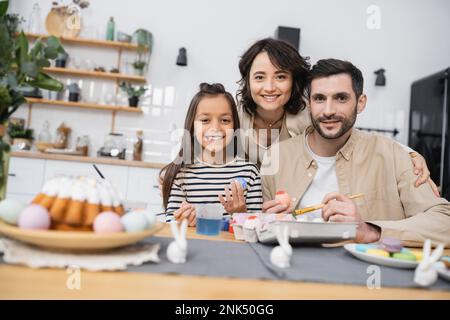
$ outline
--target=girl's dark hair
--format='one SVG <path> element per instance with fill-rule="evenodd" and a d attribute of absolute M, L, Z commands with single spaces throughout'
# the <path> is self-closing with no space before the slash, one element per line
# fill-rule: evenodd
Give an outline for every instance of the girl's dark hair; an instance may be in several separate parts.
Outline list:
<path fill-rule="evenodd" d="M 210 84 L 206 83 L 201 83 L 199 86 L 199 92 L 195 94 L 190 103 L 187 113 L 184 125 L 184 135 L 182 139 L 182 143 L 176 159 L 161 169 L 160 176 L 164 175 L 162 187 L 163 203 L 165 209 L 167 209 L 168 200 L 169 198 L 172 185 L 180 169 L 187 164 L 194 162 L 194 146 L 195 142 L 194 125 L 195 118 L 198 106 L 202 98 L 223 95 L 228 102 L 231 108 L 233 121 L 233 130 L 236 131 L 240 126 L 236 104 L 232 95 L 226 91 L 223 85 L 219 83 Z M 237 150 L 235 146 L 234 151 L 234 155 L 236 155 Z M 236 140 L 234 145 L 237 146 Z"/>
<path fill-rule="evenodd" d="M 250 115 L 254 115 L 257 107 L 251 95 L 249 80 L 250 78 L 250 70 L 254 60 L 257 55 L 262 52 L 267 52 L 271 63 L 279 69 L 291 72 L 293 79 L 293 86 L 291 96 L 289 100 L 284 107 L 285 111 L 291 114 L 296 114 L 305 108 L 307 99 L 305 91 L 310 68 L 309 57 L 302 57 L 296 49 L 288 43 L 281 40 L 277 40 L 272 38 L 266 38 L 256 42 L 244 53 L 239 62 L 239 68 L 242 79 L 238 82 L 240 87 L 237 92 L 236 98 L 242 105 L 245 111 Z"/>

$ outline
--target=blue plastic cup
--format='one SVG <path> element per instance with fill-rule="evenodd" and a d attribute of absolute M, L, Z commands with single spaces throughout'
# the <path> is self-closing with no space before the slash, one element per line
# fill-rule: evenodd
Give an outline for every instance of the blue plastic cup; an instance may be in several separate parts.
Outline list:
<path fill-rule="evenodd" d="M 196 206 L 196 219 L 197 217 L 196 232 L 198 234 L 212 236 L 219 235 L 221 229 L 223 212 L 223 207 L 218 204 L 200 204 Z"/>

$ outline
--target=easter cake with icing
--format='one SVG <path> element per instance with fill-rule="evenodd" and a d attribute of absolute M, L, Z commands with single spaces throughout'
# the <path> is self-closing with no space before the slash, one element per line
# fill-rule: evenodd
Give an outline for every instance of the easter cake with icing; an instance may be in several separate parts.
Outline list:
<path fill-rule="evenodd" d="M 92 231 L 95 218 L 102 212 L 112 212 L 116 213 L 121 217 L 124 213 L 123 205 L 116 190 L 107 180 L 98 180 L 86 177 L 58 176 L 47 181 L 44 185 L 41 192 L 32 200 L 32 203 L 39 205 L 48 210 L 51 220 L 51 229 L 73 231 Z"/>

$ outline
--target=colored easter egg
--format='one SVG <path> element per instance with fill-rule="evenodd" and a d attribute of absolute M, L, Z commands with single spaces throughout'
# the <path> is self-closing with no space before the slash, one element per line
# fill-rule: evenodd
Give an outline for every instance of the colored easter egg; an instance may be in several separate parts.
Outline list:
<path fill-rule="evenodd" d="M 106 211 L 99 214 L 95 219 L 93 225 L 94 232 L 102 234 L 115 233 L 123 231 L 123 226 L 120 217 L 116 212 Z"/>
<path fill-rule="evenodd" d="M 20 214 L 18 218 L 18 224 L 19 228 L 29 230 L 49 230 L 51 223 L 51 219 L 47 209 L 37 204 L 33 204 L 26 207 Z"/>
<path fill-rule="evenodd" d="M 277 200 L 286 206 L 289 207 L 291 203 L 291 198 L 289 194 L 288 194 L 284 191 L 277 191 L 275 196 L 275 200 Z"/>
<path fill-rule="evenodd" d="M 243 189 L 246 189 L 247 187 L 247 182 L 244 178 L 240 177 L 236 178 L 236 179 L 241 185 Z"/>
<path fill-rule="evenodd" d="M 149 228 L 153 227 L 156 223 L 156 214 L 147 210 L 142 211 L 142 212 L 145 216 L 147 220 L 148 224 L 147 228 Z"/>
<path fill-rule="evenodd" d="M 124 215 L 121 219 L 122 224 L 126 232 L 137 232 L 146 230 L 148 226 L 148 221 L 143 211 L 133 211 Z"/>
<path fill-rule="evenodd" d="M 13 225 L 17 225 L 18 221 L 18 218 L 21 212 L 26 208 L 26 204 L 25 204 L 18 200 L 14 199 L 6 199 L 0 202 L 0 219 L 1 219 L 7 223 Z"/>

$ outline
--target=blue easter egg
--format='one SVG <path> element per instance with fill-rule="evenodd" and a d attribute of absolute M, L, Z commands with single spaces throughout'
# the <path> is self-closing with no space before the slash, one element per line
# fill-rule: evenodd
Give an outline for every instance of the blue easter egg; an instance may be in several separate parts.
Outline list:
<path fill-rule="evenodd" d="M 148 227 L 148 221 L 144 213 L 142 212 L 137 211 L 133 211 L 124 215 L 121 219 L 122 224 L 126 232 L 137 232 L 146 230 Z"/>
<path fill-rule="evenodd" d="M 236 179 L 241 185 L 243 189 L 246 189 L 247 187 L 247 182 L 244 178 L 240 177 L 236 178 Z"/>

